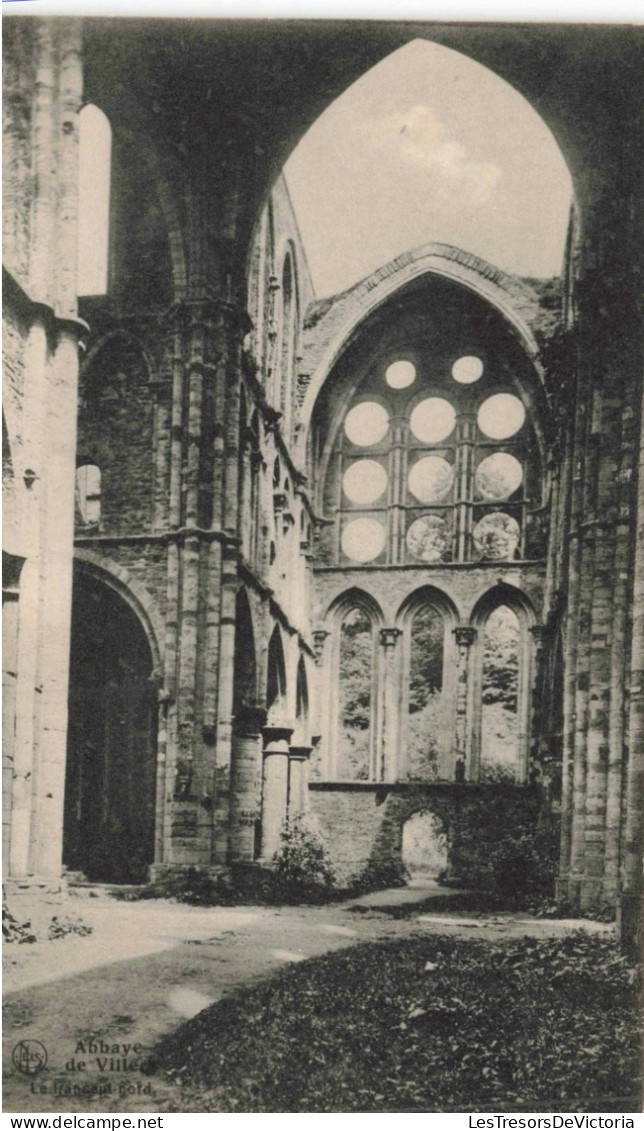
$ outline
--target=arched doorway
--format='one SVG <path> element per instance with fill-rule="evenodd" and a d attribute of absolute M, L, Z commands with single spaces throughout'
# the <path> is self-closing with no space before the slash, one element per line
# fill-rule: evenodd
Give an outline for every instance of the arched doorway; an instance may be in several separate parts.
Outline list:
<path fill-rule="evenodd" d="M 406 871 L 412 881 L 434 879 L 447 868 L 447 836 L 439 819 L 429 811 L 415 812 L 405 823 L 402 832 L 402 856 Z"/>
<path fill-rule="evenodd" d="M 63 861 L 69 870 L 81 873 L 94 882 L 143 883 L 154 857 L 157 710 L 151 650 L 141 622 L 125 601 L 106 584 L 77 572 L 74 579 L 70 668 L 69 715 L 63 851 Z"/>

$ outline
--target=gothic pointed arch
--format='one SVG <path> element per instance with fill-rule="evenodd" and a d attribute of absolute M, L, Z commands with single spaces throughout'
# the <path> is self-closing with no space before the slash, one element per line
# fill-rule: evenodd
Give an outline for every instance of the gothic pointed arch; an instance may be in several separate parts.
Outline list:
<path fill-rule="evenodd" d="M 477 780 L 493 783 L 504 782 L 526 783 L 529 775 L 528 763 L 534 642 L 530 630 L 536 620 L 532 603 L 526 595 L 512 585 L 500 583 L 480 597 L 472 612 L 471 623 L 476 630 L 473 679 L 473 716 L 471 762 L 471 775 Z"/>
<path fill-rule="evenodd" d="M 162 681 L 151 644 L 133 598 L 124 600 L 125 586 L 107 583 L 108 575 L 81 563 L 77 569 L 73 589 L 68 733 L 63 848 L 63 860 L 70 871 L 82 873 L 88 880 L 121 883 L 144 883 L 154 860 L 157 787 L 157 697 Z"/>
<path fill-rule="evenodd" d="M 255 635 L 250 605 L 246 589 L 242 587 L 237 591 L 235 613 L 235 643 L 233 677 L 233 714 L 236 719 L 244 708 L 254 704 L 257 698 L 257 667 Z"/>
<path fill-rule="evenodd" d="M 269 721 L 280 720 L 286 714 L 287 706 L 287 680 L 285 655 L 280 628 L 276 623 L 269 640 L 267 662 L 266 704 L 269 715 Z"/>
<path fill-rule="evenodd" d="M 423 585 L 404 598 L 395 621 L 401 633 L 399 662 L 395 672 L 398 688 L 397 700 L 399 705 L 398 731 L 399 735 L 396 777 L 406 780 L 425 781 L 452 780 L 454 775 L 454 737 L 455 691 L 457 676 L 457 656 L 453 630 L 460 620 L 454 601 L 443 591 L 434 585 Z"/>

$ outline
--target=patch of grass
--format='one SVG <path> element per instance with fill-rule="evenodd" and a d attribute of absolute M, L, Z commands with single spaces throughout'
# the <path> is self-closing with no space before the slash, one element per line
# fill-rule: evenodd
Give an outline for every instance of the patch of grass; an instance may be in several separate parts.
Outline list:
<path fill-rule="evenodd" d="M 550 1111 L 634 1111 L 639 1047 L 639 1016 L 635 973 L 612 942 L 577 933 L 563 939 L 490 943 L 437 936 L 383 944 L 369 944 L 308 961 L 255 988 L 241 991 L 205 1010 L 164 1041 L 151 1057 L 150 1068 L 184 1087 L 184 1110 L 230 1112 L 409 1112 L 463 1110 L 533 1110 L 543 1102 Z"/>

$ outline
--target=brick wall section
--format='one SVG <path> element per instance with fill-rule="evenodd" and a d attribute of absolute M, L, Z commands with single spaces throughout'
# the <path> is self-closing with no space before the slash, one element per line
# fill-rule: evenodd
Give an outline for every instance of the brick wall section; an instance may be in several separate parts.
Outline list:
<path fill-rule="evenodd" d="M 84 560 L 122 581 L 125 586 L 132 589 L 135 597 L 140 593 L 143 602 L 158 614 L 160 625 L 165 614 L 167 575 L 167 546 L 161 542 L 142 542 L 137 545 L 119 544 L 115 542 L 101 542 L 89 539 L 76 539 L 77 558 L 80 562 Z M 158 642 L 161 651 L 163 644 L 162 635 Z"/>
<path fill-rule="evenodd" d="M 140 352 L 117 338 L 107 343 L 84 374 L 81 387 L 81 405 L 78 424 L 78 461 L 98 464 L 101 470 L 101 510 L 100 533 L 106 535 L 143 534 L 152 529 L 153 442 L 152 431 L 154 398 L 145 364 Z"/>

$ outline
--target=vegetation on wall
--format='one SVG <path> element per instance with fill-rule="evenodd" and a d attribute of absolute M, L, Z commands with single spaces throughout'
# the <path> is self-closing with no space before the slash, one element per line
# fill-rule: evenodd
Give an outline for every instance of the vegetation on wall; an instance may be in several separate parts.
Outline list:
<path fill-rule="evenodd" d="M 506 906 L 529 906 L 541 900 L 553 897 L 559 849 L 559 821 L 557 815 L 544 808 L 538 792 L 503 788 L 499 791 L 482 790 L 470 795 L 453 822 L 449 854 L 449 883 L 457 886 L 474 887 L 496 893 L 502 897 Z"/>
<path fill-rule="evenodd" d="M 338 777 L 356 780 L 368 780 L 370 768 L 370 736 L 373 650 L 373 636 L 371 623 L 366 613 L 358 608 L 352 608 L 344 618 L 341 631 L 339 678 Z"/>
<path fill-rule="evenodd" d="M 411 624 L 408 738 L 407 765 L 409 779 L 427 781 L 434 780 L 438 775 L 439 743 L 441 727 L 444 621 L 442 615 L 429 605 L 424 605 L 416 613 Z"/>
<path fill-rule="evenodd" d="M 483 781 L 516 780 L 517 758 L 519 643 L 519 624 L 515 613 L 506 606 L 500 606 L 491 613 L 485 625 L 484 638 L 481 733 L 481 777 Z"/>

